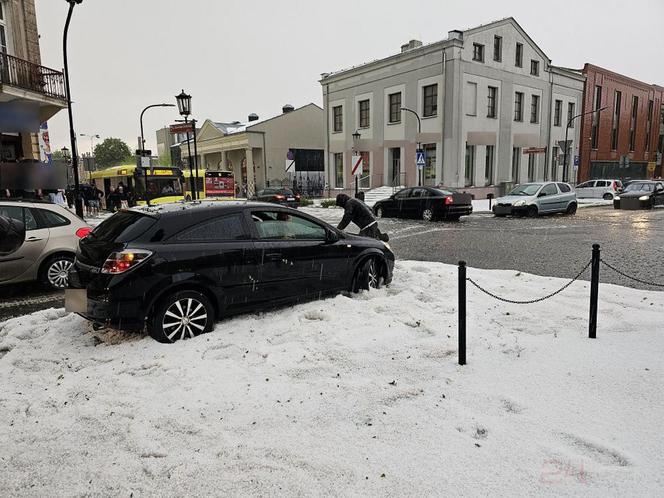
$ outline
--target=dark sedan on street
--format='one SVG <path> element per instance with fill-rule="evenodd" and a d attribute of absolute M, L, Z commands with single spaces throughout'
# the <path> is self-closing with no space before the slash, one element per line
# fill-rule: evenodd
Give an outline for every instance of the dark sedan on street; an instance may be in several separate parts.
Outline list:
<path fill-rule="evenodd" d="M 373 239 L 346 234 L 312 216 L 284 207 L 266 203 L 242 202 L 204 202 L 184 202 L 123 210 L 104 221 L 80 242 L 76 260 L 69 274 L 69 288 L 66 292 L 66 308 L 81 315 L 96 324 L 126 330 L 143 330 L 146 326 L 152 337 L 166 343 L 196 336 L 213 328 L 215 320 L 241 312 L 262 310 L 346 291 L 378 288 L 391 282 L 395 256 L 387 244 Z"/>
<path fill-rule="evenodd" d="M 285 188 L 265 188 L 265 189 L 258 191 L 252 200 L 262 202 L 268 202 L 295 208 L 299 205 L 300 199 L 300 195 L 294 193 L 291 189 Z"/>
<path fill-rule="evenodd" d="M 644 180 L 640 181 L 631 181 L 620 194 L 614 198 L 614 209 L 634 210 L 643 209 L 651 209 L 657 206 L 664 205 L 664 182 L 660 180 L 656 181 L 648 181 Z"/>
<path fill-rule="evenodd" d="M 418 218 L 427 221 L 442 219 L 453 221 L 458 221 L 461 216 L 471 214 L 473 209 L 472 204 L 472 195 L 463 193 L 459 193 L 452 189 L 445 187 L 415 187 L 400 190 L 387 199 L 376 202 L 373 208 L 374 214 L 379 218 L 387 217 Z"/>

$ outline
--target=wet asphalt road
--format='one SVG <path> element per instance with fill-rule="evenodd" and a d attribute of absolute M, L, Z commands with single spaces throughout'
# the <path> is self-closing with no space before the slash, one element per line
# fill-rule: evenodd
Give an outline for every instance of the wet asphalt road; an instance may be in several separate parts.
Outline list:
<path fill-rule="evenodd" d="M 568 278 L 573 276 L 590 260 L 592 243 L 601 244 L 603 259 L 635 277 L 651 282 L 664 283 L 664 209 L 649 211 L 619 211 L 606 206 L 580 209 L 575 216 L 554 215 L 537 218 L 495 218 L 488 214 L 478 214 L 463 218 L 458 222 L 427 222 L 416 220 L 384 219 L 380 221 L 381 229 L 390 235 L 390 244 L 398 259 L 445 262 L 452 265 L 463 259 L 472 267 L 491 269 L 512 269 L 540 275 Z M 0 321 L 42 309 L 64 306 L 63 292 L 46 291 L 38 284 L 19 284 L 0 288 Z M 664 290 L 625 279 L 602 266 L 601 281 L 645 289 Z M 337 223 L 341 216 L 341 210 L 308 209 L 307 211 L 331 223 Z M 581 278 L 589 280 L 589 272 Z"/>

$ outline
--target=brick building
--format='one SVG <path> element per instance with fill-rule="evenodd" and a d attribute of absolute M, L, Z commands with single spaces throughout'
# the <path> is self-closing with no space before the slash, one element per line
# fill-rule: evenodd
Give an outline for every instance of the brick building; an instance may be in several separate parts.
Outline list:
<path fill-rule="evenodd" d="M 582 71 L 586 78 L 583 102 L 583 112 L 588 114 L 582 117 L 578 182 L 596 178 L 644 179 L 662 175 L 662 154 L 664 146 L 664 88 L 656 85 L 648 84 L 587 63 Z M 590 112 L 606 107 L 600 112 Z"/>

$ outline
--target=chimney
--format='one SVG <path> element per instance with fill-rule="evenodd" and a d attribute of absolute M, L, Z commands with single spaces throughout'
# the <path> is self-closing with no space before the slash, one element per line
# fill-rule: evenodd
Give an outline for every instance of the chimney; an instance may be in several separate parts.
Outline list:
<path fill-rule="evenodd" d="M 416 40 L 414 39 L 412 40 L 411 40 L 407 43 L 402 45 L 401 48 L 401 53 L 417 48 L 422 46 L 423 44 L 420 40 Z"/>
<path fill-rule="evenodd" d="M 294 109 L 293 105 L 287 104 L 283 106 L 282 109 L 283 114 L 289 113 L 293 111 Z"/>
<path fill-rule="evenodd" d="M 448 38 L 451 39 L 457 39 L 461 41 L 463 41 L 463 32 L 459 30 L 453 30 L 448 32 Z"/>
<path fill-rule="evenodd" d="M 248 122 L 258 121 L 259 117 L 257 114 L 253 113 L 252 113 L 248 115 Z"/>

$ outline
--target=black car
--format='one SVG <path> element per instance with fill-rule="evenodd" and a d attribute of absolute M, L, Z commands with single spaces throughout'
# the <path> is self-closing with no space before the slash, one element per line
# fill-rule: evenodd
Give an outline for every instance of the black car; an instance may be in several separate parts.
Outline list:
<path fill-rule="evenodd" d="M 463 215 L 470 215 L 472 211 L 472 195 L 463 193 L 459 193 L 452 189 L 445 187 L 416 187 L 400 190 L 389 198 L 376 202 L 373 208 L 374 213 L 378 218 L 387 217 L 419 218 L 429 221 L 440 219 L 456 221 Z"/>
<path fill-rule="evenodd" d="M 660 205 L 664 205 L 664 182 L 660 180 L 658 181 L 651 181 L 644 180 L 640 181 L 631 181 L 620 194 L 614 198 L 614 209 L 636 210 L 641 209 L 651 209 L 656 206 Z"/>
<path fill-rule="evenodd" d="M 66 307 L 97 324 L 125 330 L 143 330 L 146 324 L 151 336 L 161 342 L 171 342 L 211 330 L 216 319 L 245 311 L 255 311 L 290 303 L 313 299 L 343 291 L 376 288 L 391 281 L 395 257 L 386 244 L 377 240 L 346 234 L 311 216 L 275 204 L 247 202 L 182 202 L 172 204 L 123 210 L 103 222 L 82 241 L 69 277 L 69 288 L 66 293 Z"/>
<path fill-rule="evenodd" d="M 291 189 L 285 188 L 266 188 L 257 192 L 255 197 L 251 200 L 262 202 L 268 202 L 282 205 L 295 208 L 299 205 L 300 199 L 300 195 L 294 193 Z"/>

